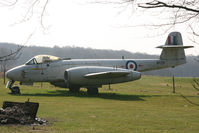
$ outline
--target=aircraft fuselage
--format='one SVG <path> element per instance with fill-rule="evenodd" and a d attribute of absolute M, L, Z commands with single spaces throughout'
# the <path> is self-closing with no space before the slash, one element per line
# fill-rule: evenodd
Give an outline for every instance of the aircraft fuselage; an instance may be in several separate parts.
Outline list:
<path fill-rule="evenodd" d="M 11 79 L 15 81 L 28 82 L 49 82 L 54 81 L 52 82 L 59 81 L 63 81 L 64 79 L 64 74 L 65 70 L 70 68 L 82 66 L 103 66 L 110 67 L 127 69 L 141 72 L 151 70 L 159 69 L 168 67 L 172 67 L 173 65 L 172 61 L 167 61 L 156 59 L 74 59 L 70 60 L 60 60 L 52 62 L 48 62 L 40 64 L 27 65 L 27 64 L 19 66 L 15 68 L 8 71 L 7 73 L 7 77 L 13 77 Z M 178 65 L 183 64 L 184 60 L 180 61 L 179 61 Z M 175 62 L 174 61 L 176 67 L 176 60 Z"/>

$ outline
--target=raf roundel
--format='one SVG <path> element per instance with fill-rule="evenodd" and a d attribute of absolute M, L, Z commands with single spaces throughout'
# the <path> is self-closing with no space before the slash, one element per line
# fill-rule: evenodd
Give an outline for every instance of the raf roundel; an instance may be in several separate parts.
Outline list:
<path fill-rule="evenodd" d="M 126 64 L 126 69 L 130 69 L 135 71 L 137 69 L 137 65 L 135 61 L 127 61 Z"/>

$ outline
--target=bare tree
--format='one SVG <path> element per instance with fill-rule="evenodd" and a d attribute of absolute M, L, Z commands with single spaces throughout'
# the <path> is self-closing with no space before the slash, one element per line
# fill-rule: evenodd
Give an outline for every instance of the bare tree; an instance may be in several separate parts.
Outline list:
<path fill-rule="evenodd" d="M 189 0 L 175 1 L 171 0 L 163 1 L 156 0 L 152 0 L 145 3 L 138 3 L 138 7 L 148 9 L 162 8 L 164 11 L 164 9 L 168 9 L 172 11 L 172 13 L 170 17 L 171 21 L 170 23 L 165 23 L 160 25 L 174 25 L 183 23 L 187 23 L 187 25 L 192 33 L 194 35 L 198 37 L 199 37 L 199 31 L 198 31 L 194 29 L 198 28 L 199 14 L 199 1 L 195 0 Z"/>
<path fill-rule="evenodd" d="M 24 46 L 20 46 L 18 45 L 17 49 L 13 51 L 11 49 L 10 52 L 6 52 L 5 54 L 0 56 L 0 61 L 4 61 L 13 60 L 17 58 L 18 58 L 18 57 L 21 53 L 20 52 Z M 7 50 L 6 49 L 6 51 L 7 51 Z M 4 50 L 4 52 L 5 52 L 5 51 Z M 2 53 L 1 52 L 1 54 L 2 54 Z"/>
<path fill-rule="evenodd" d="M 4 81 L 3 81 L 5 85 L 6 80 L 5 73 L 7 70 L 7 68 L 11 62 L 11 61 L 15 61 L 16 60 L 20 57 L 21 53 L 20 51 L 21 51 L 24 46 L 17 46 L 19 47 L 15 50 L 14 51 L 3 48 L 0 49 L 1 50 L 0 53 L 1 53 L 0 58 L 0 65 L 2 66 L 3 72 Z"/>
<path fill-rule="evenodd" d="M 199 27 L 198 23 L 199 19 L 199 1 L 195 0 L 182 0 L 178 1 L 172 0 L 115 0 L 109 1 L 105 0 L 97 0 L 96 3 L 111 4 L 115 4 L 124 5 L 124 7 L 131 6 L 132 10 L 133 8 L 133 13 L 138 12 L 139 12 L 140 16 L 148 12 L 147 16 L 148 15 L 153 18 L 156 18 L 154 22 L 149 21 L 151 20 L 146 21 L 139 25 L 132 25 L 133 27 L 136 26 L 144 26 L 156 28 L 160 28 L 161 26 L 161 33 L 165 33 L 169 30 L 177 25 L 181 24 L 185 24 L 187 26 L 183 28 L 186 28 L 189 33 L 191 33 L 191 38 L 190 38 L 194 43 L 198 38 L 199 40 Z M 163 28 L 164 26 L 164 30 L 162 30 Z"/>
<path fill-rule="evenodd" d="M 104 3 L 108 4 L 112 3 L 122 5 L 129 5 L 135 7 L 135 11 L 141 11 L 137 9 L 139 9 L 152 10 L 158 14 L 158 16 L 163 16 L 169 19 L 165 20 L 161 23 L 145 24 L 147 26 L 166 26 L 168 31 L 172 26 L 174 26 L 178 24 L 186 23 L 187 27 L 192 34 L 196 37 L 199 38 L 199 29 L 198 25 L 199 17 L 199 1 L 195 0 L 182 0 L 180 1 L 168 0 L 120 0 L 90 0 L 95 2 L 93 3 Z M 20 22 L 25 22 L 30 20 L 33 16 L 36 11 L 38 13 L 35 13 L 40 15 L 38 16 L 41 26 L 45 29 L 44 19 L 43 18 L 50 0 L 20 0 L 22 1 L 14 0 L 0 0 L 0 5 L 7 6 L 20 6 L 17 4 L 25 3 L 26 8 L 24 10 L 24 16 Z M 192 38 L 193 41 L 195 41 L 195 38 Z M 158 9 L 159 10 L 154 10 L 154 9 Z M 166 13 L 167 15 L 164 14 Z"/>

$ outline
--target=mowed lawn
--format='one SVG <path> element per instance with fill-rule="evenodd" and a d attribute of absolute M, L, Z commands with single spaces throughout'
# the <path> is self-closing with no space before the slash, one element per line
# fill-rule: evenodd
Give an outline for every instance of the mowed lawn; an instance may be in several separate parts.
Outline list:
<path fill-rule="evenodd" d="M 192 78 L 176 78 L 176 93 L 172 94 L 172 78 L 167 77 L 143 76 L 141 80 L 127 83 L 112 85 L 110 91 L 108 86 L 104 86 L 98 90 L 101 93 L 97 96 L 88 96 L 83 88 L 80 94 L 72 94 L 68 92 L 68 89 L 64 89 L 53 86 L 47 83 L 42 83 L 42 88 L 40 83 L 36 84 L 33 86 L 21 86 L 21 91 L 22 95 L 16 96 L 9 94 L 10 90 L 6 89 L 2 79 L 0 81 L 0 106 L 2 106 L 3 101 L 25 102 L 28 98 L 33 102 L 39 102 L 40 105 L 37 117 L 45 118 L 50 122 L 45 126 L 30 126 L 16 125 L 0 126 L 0 133 L 25 133 L 29 132 L 68 133 L 199 133 L 199 105 L 199 96 L 197 91 L 192 86 Z M 181 96 L 185 96 L 185 98 Z"/>

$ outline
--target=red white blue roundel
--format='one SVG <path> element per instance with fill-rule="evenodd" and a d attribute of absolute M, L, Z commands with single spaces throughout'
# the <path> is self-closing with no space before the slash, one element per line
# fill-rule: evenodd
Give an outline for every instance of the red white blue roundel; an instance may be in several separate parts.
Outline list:
<path fill-rule="evenodd" d="M 137 67 L 137 65 L 135 61 L 127 61 L 126 64 L 126 69 L 130 69 L 136 71 Z"/>

